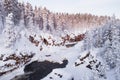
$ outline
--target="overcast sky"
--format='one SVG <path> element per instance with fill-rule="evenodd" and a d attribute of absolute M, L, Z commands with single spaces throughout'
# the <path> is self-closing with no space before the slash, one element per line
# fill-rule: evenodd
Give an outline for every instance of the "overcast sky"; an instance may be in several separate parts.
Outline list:
<path fill-rule="evenodd" d="M 107 15 L 112 16 L 114 13 L 116 16 L 116 17 L 120 18 L 120 0 L 18 0 L 21 2 L 28 2 L 32 4 L 33 6 L 37 5 L 38 6 L 45 7 L 51 11 L 57 12 L 61 12 L 76 13 L 89 13 L 97 15 Z"/>

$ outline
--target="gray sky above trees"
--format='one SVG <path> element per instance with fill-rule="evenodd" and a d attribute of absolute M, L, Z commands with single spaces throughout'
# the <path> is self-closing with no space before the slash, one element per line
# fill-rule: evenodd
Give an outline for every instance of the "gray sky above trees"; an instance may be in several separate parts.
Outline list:
<path fill-rule="evenodd" d="M 21 2 L 28 2 L 32 4 L 33 6 L 37 5 L 38 6 L 45 7 L 51 11 L 56 12 L 61 12 L 76 13 L 91 13 L 97 15 L 107 15 L 112 16 L 114 13 L 116 16 L 116 17 L 120 18 L 120 0 L 18 0 Z"/>

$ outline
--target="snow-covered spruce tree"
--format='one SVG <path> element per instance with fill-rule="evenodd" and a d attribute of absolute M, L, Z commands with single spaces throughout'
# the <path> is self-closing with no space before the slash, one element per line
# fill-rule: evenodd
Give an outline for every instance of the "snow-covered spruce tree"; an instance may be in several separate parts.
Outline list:
<path fill-rule="evenodd" d="M 1 33 L 4 27 L 4 19 L 5 21 L 4 16 L 4 11 L 3 4 L 3 0 L 1 0 L 0 3 L 0 33 Z"/>
<path fill-rule="evenodd" d="M 26 4 L 24 11 L 25 9 L 24 14 L 24 19 L 25 25 L 28 29 L 29 28 L 28 23 L 29 23 L 29 19 L 33 17 L 33 10 L 31 4 L 27 3 L 27 6 Z"/>
<path fill-rule="evenodd" d="M 18 0 L 4 0 L 4 7 L 6 16 L 11 13 L 13 13 L 13 21 L 16 26 L 18 23 L 19 23 L 21 15 L 21 10 L 18 3 Z"/>
<path fill-rule="evenodd" d="M 95 40 L 92 39 L 94 39 L 93 35 L 95 34 L 93 32 L 95 31 L 90 30 L 92 31 L 88 31 L 85 33 L 84 44 L 84 50 L 88 50 L 93 48 L 94 47 L 93 44 Z"/>
<path fill-rule="evenodd" d="M 43 23 L 43 31 L 47 31 L 50 30 L 50 27 L 48 23 L 49 11 L 49 9 L 48 11 L 45 7 L 42 11 Z"/>
<path fill-rule="evenodd" d="M 16 37 L 18 37 L 17 34 L 16 30 L 14 28 L 15 26 L 13 20 L 13 13 L 12 13 L 8 14 L 8 16 L 6 18 L 5 30 L 4 28 L 3 33 L 5 36 L 5 40 L 4 44 L 6 44 L 3 46 L 10 48 L 8 47 L 12 47 L 14 44 L 16 40 Z"/>
<path fill-rule="evenodd" d="M 102 40 L 103 36 L 102 38 L 103 30 L 102 29 L 104 28 L 98 28 L 93 30 L 93 36 L 92 34 L 93 40 L 92 41 L 93 45 L 95 48 L 99 48 L 103 47 L 103 38 Z"/>
<path fill-rule="evenodd" d="M 33 18 L 34 17 L 28 16 L 29 18 L 29 22 L 27 23 L 27 27 L 32 33 L 35 29 L 36 31 L 37 26 L 36 28 L 33 24 Z"/>
<path fill-rule="evenodd" d="M 3 18 L 1 14 L 1 11 L 0 14 L 0 35 L 3 29 Z"/>
<path fill-rule="evenodd" d="M 48 23 L 50 26 L 50 31 L 54 33 L 56 25 L 55 21 L 55 17 L 53 13 L 52 12 L 49 16 Z"/>
<path fill-rule="evenodd" d="M 87 50 L 91 49 L 92 48 L 99 48 L 103 47 L 104 43 L 104 38 L 103 40 L 104 36 L 106 41 L 106 38 L 107 34 L 105 37 L 105 33 L 104 30 L 106 26 L 103 27 L 97 28 L 96 28 L 92 30 L 86 31 L 84 41 L 84 49 Z M 103 34 L 103 32 L 104 32 L 104 33 Z"/>
<path fill-rule="evenodd" d="M 33 23 L 35 27 L 39 27 L 40 30 L 44 29 L 43 28 L 43 20 L 41 10 L 40 6 L 38 9 L 35 5 L 35 8 L 33 12 L 34 13 L 33 22 Z"/>

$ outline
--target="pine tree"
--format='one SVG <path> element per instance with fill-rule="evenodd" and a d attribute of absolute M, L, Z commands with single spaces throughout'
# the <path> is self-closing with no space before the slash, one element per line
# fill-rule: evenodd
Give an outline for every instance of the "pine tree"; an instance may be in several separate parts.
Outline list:
<path fill-rule="evenodd" d="M 48 23 L 49 12 L 45 7 L 42 11 L 43 24 L 43 31 L 47 31 L 51 28 L 50 27 Z"/>
<path fill-rule="evenodd" d="M 5 28 L 3 32 L 3 33 L 5 36 L 5 47 L 9 47 L 13 46 L 13 44 L 16 40 L 16 35 L 17 37 L 15 30 L 14 29 L 15 25 L 14 27 L 13 17 L 13 13 L 12 13 L 8 14 L 8 16 L 6 17 L 6 21 Z"/>
<path fill-rule="evenodd" d="M 0 3 L 0 33 L 1 33 L 4 27 L 4 19 L 5 21 L 4 16 L 4 10 L 3 5 L 3 1 L 1 0 Z"/>
<path fill-rule="evenodd" d="M 55 18 L 54 14 L 51 13 L 49 16 L 48 24 L 50 25 L 50 31 L 54 33 L 55 31 L 56 25 Z"/>
<path fill-rule="evenodd" d="M 9 13 L 13 13 L 13 20 L 15 25 L 17 25 L 19 23 L 21 15 L 21 10 L 18 4 L 18 0 L 4 0 L 4 8 L 6 13 L 6 17 Z"/>

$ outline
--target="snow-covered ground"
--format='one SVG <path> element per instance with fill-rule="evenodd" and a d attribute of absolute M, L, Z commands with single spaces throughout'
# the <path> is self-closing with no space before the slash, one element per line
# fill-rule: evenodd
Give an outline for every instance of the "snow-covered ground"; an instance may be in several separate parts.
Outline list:
<path fill-rule="evenodd" d="M 84 57 L 89 51 L 84 51 L 83 53 L 82 49 L 83 45 L 83 41 L 80 42 L 73 47 L 68 48 L 64 46 L 59 47 L 57 46 L 44 46 L 42 51 L 37 50 L 37 46 L 35 49 L 34 47 L 30 48 L 30 46 L 33 44 L 29 43 L 27 43 L 27 45 L 29 44 L 28 49 L 31 49 L 28 51 L 34 51 L 36 54 L 35 55 L 30 62 L 36 61 L 37 60 L 41 62 L 42 61 L 47 60 L 51 62 L 55 62 L 62 63 L 63 60 L 66 59 L 67 59 L 69 63 L 68 64 L 65 68 L 54 69 L 50 74 L 41 80 L 73 80 L 71 79 L 77 80 L 111 80 L 108 76 L 112 76 L 113 79 L 112 80 L 115 80 L 112 74 L 111 73 L 107 73 L 107 79 L 106 78 L 104 79 L 104 77 L 101 78 L 95 77 L 98 76 L 97 71 L 93 69 L 93 70 L 90 69 L 85 66 L 89 64 L 89 61 L 93 60 L 97 60 L 96 59 L 101 62 L 103 62 L 100 57 L 100 56 L 95 53 L 98 53 L 100 49 L 95 49 L 90 51 L 90 53 L 94 58 L 90 57 L 92 56 L 86 58 L 84 61 L 84 63 L 78 66 L 75 66 L 75 62 L 80 63 L 80 57 Z M 20 75 L 24 73 L 24 71 L 23 70 L 24 66 L 22 66 L 12 72 L 6 74 L 0 77 L 0 80 L 9 80 L 17 75 Z M 22 46 L 20 47 L 23 48 L 19 50 L 25 49 L 27 51 L 26 47 Z M 24 44 L 26 43 L 20 43 L 23 41 L 21 40 L 19 44 L 19 45 Z M 5 50 L 8 51 L 8 50 L 9 49 Z M 25 40 L 24 38 L 23 40 Z M 17 45 L 18 47 L 18 44 Z M 8 54 L 9 56 L 9 53 Z"/>

